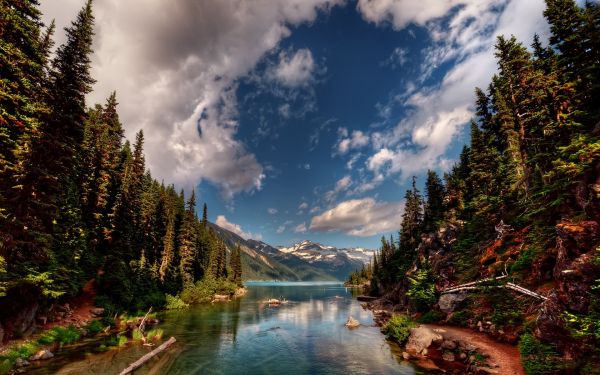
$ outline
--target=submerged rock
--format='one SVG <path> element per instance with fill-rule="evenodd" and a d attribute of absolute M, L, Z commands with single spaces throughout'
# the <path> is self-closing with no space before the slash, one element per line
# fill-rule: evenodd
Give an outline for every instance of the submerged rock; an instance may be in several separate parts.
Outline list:
<path fill-rule="evenodd" d="M 351 328 L 355 328 L 359 326 L 360 326 L 360 322 L 355 319 L 351 316 L 350 316 L 345 324 L 346 327 Z"/>

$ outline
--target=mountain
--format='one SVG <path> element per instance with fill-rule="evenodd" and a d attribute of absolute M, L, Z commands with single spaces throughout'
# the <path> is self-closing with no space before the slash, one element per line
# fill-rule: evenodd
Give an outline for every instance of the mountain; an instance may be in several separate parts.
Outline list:
<path fill-rule="evenodd" d="M 370 261 L 373 251 L 367 250 L 361 248 L 339 249 L 333 246 L 324 245 L 307 240 L 305 240 L 290 247 L 278 247 L 279 254 L 272 255 L 283 263 L 290 265 L 301 260 L 316 268 L 321 270 L 333 276 L 339 280 L 345 280 L 352 271 L 362 268 L 363 264 Z"/>
<path fill-rule="evenodd" d="M 212 223 L 208 223 L 219 235 L 224 241 L 229 251 L 239 244 L 242 251 L 242 274 L 244 280 L 269 280 L 302 281 L 328 281 L 343 280 L 343 279 L 309 263 L 297 257 L 279 252 L 279 250 L 261 241 L 252 240 L 252 239 L 247 240 L 232 232 L 216 225 Z"/>

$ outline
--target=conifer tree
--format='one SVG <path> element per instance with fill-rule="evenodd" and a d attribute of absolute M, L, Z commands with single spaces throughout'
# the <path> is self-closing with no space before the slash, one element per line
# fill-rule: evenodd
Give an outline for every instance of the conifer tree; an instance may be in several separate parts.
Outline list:
<path fill-rule="evenodd" d="M 423 200 L 419 190 L 416 188 L 416 177 L 413 177 L 412 182 L 412 189 L 407 191 L 405 197 L 405 210 L 402 219 L 400 237 L 400 252 L 402 257 L 409 261 L 413 259 L 416 253 L 416 249 L 420 241 L 420 239 L 423 229 Z"/>
<path fill-rule="evenodd" d="M 236 283 L 240 287 L 242 284 L 242 268 L 241 253 L 241 249 L 238 243 L 231 254 L 230 261 L 230 267 L 232 271 L 232 282 Z"/>
<path fill-rule="evenodd" d="M 426 186 L 427 203 L 426 201 L 423 223 L 423 230 L 426 232 L 431 232 L 437 230 L 437 223 L 443 218 L 444 210 L 444 201 L 445 189 L 441 180 L 435 171 L 429 170 L 428 171 Z"/>
<path fill-rule="evenodd" d="M 196 221 L 195 207 L 196 203 L 194 190 L 192 190 L 191 196 L 187 203 L 187 207 L 181 228 L 179 234 L 179 248 L 178 248 L 180 257 L 179 270 L 184 286 L 193 284 L 194 280 L 194 256 L 196 253 L 196 240 L 195 219 Z"/>

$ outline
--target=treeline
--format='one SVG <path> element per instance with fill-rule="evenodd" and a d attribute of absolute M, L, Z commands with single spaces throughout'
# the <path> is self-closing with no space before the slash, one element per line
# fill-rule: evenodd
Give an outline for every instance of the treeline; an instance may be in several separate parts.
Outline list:
<path fill-rule="evenodd" d="M 225 245 L 208 225 L 205 204 L 201 221 L 196 214 L 196 200 L 193 190 L 186 201 L 183 192 L 155 180 L 146 169 L 143 148 L 145 135 L 139 130 L 133 145 L 124 140 L 124 131 L 118 115 L 116 94 L 110 95 L 105 104 L 87 108 L 85 97 L 91 91 L 94 80 L 90 73 L 94 20 L 91 1 L 86 3 L 70 26 L 66 28 L 66 42 L 52 54 L 54 23 L 44 28 L 36 0 L 0 1 L 0 323 L 27 306 L 43 306 L 52 300 L 75 296 L 88 280 L 95 279 L 100 303 L 113 309 L 138 309 L 164 305 L 165 293 L 176 294 L 204 278 L 232 281 L 241 285 L 240 251 L 234 251 L 228 265 Z"/>
<path fill-rule="evenodd" d="M 418 191 L 414 178 L 412 188 L 407 193 L 399 240 L 383 241 L 383 245 L 373 265 L 372 287 L 377 294 L 381 285 L 394 285 L 405 292 L 405 303 L 418 311 L 428 311 L 437 300 L 434 285 L 436 278 L 427 259 L 419 256 L 418 248 L 427 236 L 453 226 L 460 229 L 457 240 L 451 247 L 450 267 L 455 271 L 453 281 L 471 281 L 480 277 L 482 245 L 497 239 L 496 226 L 506 225 L 526 235 L 518 260 L 505 270 L 524 281 L 535 259 L 544 259 L 551 279 L 539 282 L 552 281 L 552 268 L 556 263 L 556 248 L 562 245 L 557 237 L 557 225 L 561 222 L 598 222 L 600 215 L 598 179 L 600 167 L 600 5 L 589 1 L 581 8 L 572 0 L 547 0 L 544 14 L 550 25 L 550 46 L 544 46 L 536 34 L 530 49 L 512 37 L 498 37 L 495 46 L 498 69 L 487 89 L 475 89 L 476 118 L 470 124 L 471 142 L 463 150 L 456 165 L 441 178 L 433 171 L 428 172 L 424 196 Z M 593 336 L 593 331 L 600 328 L 600 296 L 597 288 L 589 288 L 590 300 L 588 312 L 571 319 L 581 321 L 576 336 Z M 598 261 L 598 255 L 590 257 L 590 264 Z M 593 323 L 587 318 L 595 316 Z"/>

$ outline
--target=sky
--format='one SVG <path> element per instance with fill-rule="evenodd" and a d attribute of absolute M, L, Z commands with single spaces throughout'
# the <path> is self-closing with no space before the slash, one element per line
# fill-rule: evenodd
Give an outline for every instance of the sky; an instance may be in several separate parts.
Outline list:
<path fill-rule="evenodd" d="M 381 236 L 398 235 L 405 193 L 415 175 L 421 192 L 428 168 L 441 174 L 451 169 L 468 137 L 468 124 L 473 115 L 474 87 L 486 88 L 496 68 L 492 46 L 497 35 L 514 35 L 528 47 L 536 31 L 546 42 L 549 28 L 543 17 L 544 0 L 255 0 L 251 1 L 231 0 L 95 0 L 93 4 L 96 19 L 92 73 L 97 82 L 87 104 L 102 103 L 116 90 L 120 116 L 130 141 L 138 130 L 144 130 L 147 166 L 154 177 L 189 192 L 195 188 L 199 203 L 207 203 L 209 220 L 244 237 L 285 246 L 307 239 L 334 246 L 378 248 Z M 63 27 L 68 25 L 85 2 L 81 0 L 40 0 L 45 24 L 55 18 L 57 46 L 65 40 Z"/>

